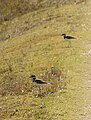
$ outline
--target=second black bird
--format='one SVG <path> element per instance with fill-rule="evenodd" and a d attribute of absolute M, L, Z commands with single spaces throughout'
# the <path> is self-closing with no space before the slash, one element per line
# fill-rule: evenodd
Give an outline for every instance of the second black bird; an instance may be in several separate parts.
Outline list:
<path fill-rule="evenodd" d="M 39 79 L 36 79 L 36 76 L 34 75 L 29 76 L 32 78 L 32 82 L 33 82 L 40 85 L 42 84 L 46 84 L 48 83 Z"/>

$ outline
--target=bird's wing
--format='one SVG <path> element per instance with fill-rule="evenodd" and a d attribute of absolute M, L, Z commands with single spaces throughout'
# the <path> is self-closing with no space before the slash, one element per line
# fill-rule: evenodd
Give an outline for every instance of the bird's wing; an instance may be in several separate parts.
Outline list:
<path fill-rule="evenodd" d="M 71 36 L 67 36 L 68 39 L 76 39 L 76 38 Z"/>
<path fill-rule="evenodd" d="M 41 84 L 48 84 L 44 81 L 40 80 L 35 80 L 36 83 Z"/>

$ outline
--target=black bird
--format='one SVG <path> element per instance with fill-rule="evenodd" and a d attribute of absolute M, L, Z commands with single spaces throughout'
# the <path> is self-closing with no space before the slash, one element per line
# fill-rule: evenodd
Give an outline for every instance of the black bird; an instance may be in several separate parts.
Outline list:
<path fill-rule="evenodd" d="M 35 75 L 31 75 L 30 78 L 32 78 L 32 82 L 33 82 L 39 85 L 43 84 L 47 84 L 48 83 L 39 79 L 38 78 L 37 80 Z"/>
<path fill-rule="evenodd" d="M 71 41 L 77 38 L 70 36 L 68 36 L 65 34 L 60 35 L 65 37 L 64 38 L 67 42 L 68 40 L 68 47 L 71 47 Z"/>
<path fill-rule="evenodd" d="M 40 96 L 42 93 L 41 94 L 42 90 L 42 85 L 44 85 L 48 83 L 39 79 L 38 78 L 37 80 L 35 75 L 31 75 L 30 78 L 32 78 L 32 82 L 36 85 L 37 88 L 38 86 L 38 89 L 36 97 Z M 34 91 L 34 93 L 35 93 L 35 92 Z"/>

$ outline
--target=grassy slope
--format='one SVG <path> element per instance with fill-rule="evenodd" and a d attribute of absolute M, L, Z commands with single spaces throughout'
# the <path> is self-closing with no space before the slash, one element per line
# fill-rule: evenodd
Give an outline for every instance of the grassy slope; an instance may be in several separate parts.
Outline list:
<path fill-rule="evenodd" d="M 10 0 L 6 1 L 8 0 L 0 0 L 0 23 L 2 23 L 4 21 L 8 21 L 16 17 L 22 16 L 23 15 L 32 11 L 38 10 L 43 8 L 43 9 L 48 7 L 55 6 L 59 6 L 63 4 L 73 4 L 74 2 L 78 4 L 79 3 L 86 1 L 84 0 L 65 0 L 67 1 L 61 0 L 25 0 L 27 1 L 23 0 L 18 0 L 14 1 Z"/>
<path fill-rule="evenodd" d="M 9 80 L 8 75 L 8 66 L 9 64 L 14 72 L 9 73 L 13 80 L 24 82 L 28 82 L 26 81 L 31 79 L 29 79 L 30 74 L 36 74 L 38 77 L 44 71 L 49 68 L 53 65 L 59 68 L 63 67 L 66 69 L 67 73 L 68 89 L 62 93 L 58 92 L 54 94 L 42 99 L 38 98 L 34 98 L 31 94 L 25 94 L 17 96 L 16 95 L 12 96 L 8 96 L 2 97 L 1 102 L 2 107 L 1 108 L 2 112 L 1 113 L 1 118 L 10 119 L 27 119 L 36 120 L 40 119 L 45 120 L 60 120 L 61 118 L 64 120 L 79 119 L 83 118 L 77 113 L 81 114 L 81 110 L 83 110 L 83 106 L 84 100 L 84 94 L 81 93 L 85 91 L 83 91 L 74 89 L 74 88 L 84 86 L 84 74 L 87 70 L 89 64 L 84 65 L 86 58 L 81 54 L 86 51 L 85 44 L 88 44 L 90 40 L 90 27 L 89 29 L 90 22 L 88 22 L 90 16 L 88 13 L 90 8 L 89 4 L 87 9 L 84 4 L 78 5 L 68 5 L 62 6 L 58 8 L 51 7 L 44 11 L 36 11 L 35 14 L 31 22 L 31 19 L 34 13 L 29 13 L 17 19 L 16 17 L 12 22 L 4 23 L 8 26 L 7 30 L 7 34 L 14 30 L 19 31 L 12 35 L 16 37 L 14 37 L 9 40 L 0 43 L 0 51 L 1 49 L 0 58 L 1 63 L 0 68 L 0 73 L 1 85 L 8 84 Z M 66 48 L 67 43 L 63 41 L 63 38 L 59 35 L 62 33 L 67 33 L 77 37 L 77 41 L 73 41 L 72 48 Z M 19 37 L 18 33 L 20 36 L 19 29 L 25 26 L 25 21 L 28 21 L 28 28 L 31 24 L 35 25 L 31 28 L 31 27 Z M 22 87 L 25 93 L 26 89 Z M 43 105 L 45 102 L 45 106 Z"/>

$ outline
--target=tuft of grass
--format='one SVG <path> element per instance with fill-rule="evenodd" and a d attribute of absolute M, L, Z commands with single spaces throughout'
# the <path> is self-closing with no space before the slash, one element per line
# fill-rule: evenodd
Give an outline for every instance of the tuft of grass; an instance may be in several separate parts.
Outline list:
<path fill-rule="evenodd" d="M 49 84 L 45 85 L 41 85 L 41 87 L 40 87 L 36 85 L 35 84 L 34 88 L 32 88 L 33 93 L 36 97 L 36 95 L 42 97 L 52 93 L 56 92 L 60 90 L 62 90 L 66 88 L 66 77 L 64 72 L 63 74 L 63 71 L 54 67 L 49 68 L 51 69 L 45 70 L 46 71 L 42 73 L 40 77 L 41 78 L 43 78 L 41 79 L 45 81 Z"/>

